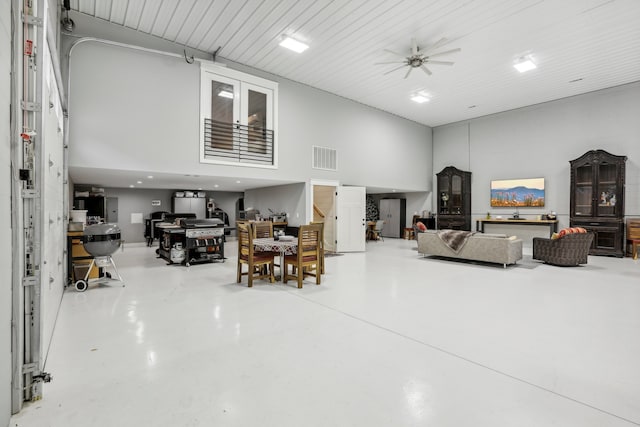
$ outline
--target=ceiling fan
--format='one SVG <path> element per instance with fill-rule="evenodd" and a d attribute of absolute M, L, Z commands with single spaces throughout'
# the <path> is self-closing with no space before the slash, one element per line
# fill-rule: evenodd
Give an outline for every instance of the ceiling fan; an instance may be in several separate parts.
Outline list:
<path fill-rule="evenodd" d="M 426 64 L 447 65 L 451 66 L 455 62 L 433 60 L 432 58 L 441 56 L 460 51 L 460 48 L 451 49 L 446 51 L 435 52 L 440 48 L 447 43 L 447 38 L 442 38 L 430 46 L 421 49 L 417 44 L 416 40 L 412 37 L 411 42 L 411 48 L 409 56 L 404 55 L 388 49 L 383 49 L 387 52 L 399 57 L 405 58 L 401 61 L 379 62 L 374 65 L 391 64 L 403 64 L 383 74 L 388 74 L 407 66 L 409 67 L 404 77 L 406 79 L 414 68 L 421 68 L 428 76 L 433 74 Z"/>

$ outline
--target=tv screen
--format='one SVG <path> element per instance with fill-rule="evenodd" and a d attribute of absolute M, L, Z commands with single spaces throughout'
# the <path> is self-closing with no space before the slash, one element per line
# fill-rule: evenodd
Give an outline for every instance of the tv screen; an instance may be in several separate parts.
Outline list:
<path fill-rule="evenodd" d="M 545 204 L 545 193 L 544 178 L 531 178 L 527 179 L 491 180 L 491 207 L 543 207 Z"/>

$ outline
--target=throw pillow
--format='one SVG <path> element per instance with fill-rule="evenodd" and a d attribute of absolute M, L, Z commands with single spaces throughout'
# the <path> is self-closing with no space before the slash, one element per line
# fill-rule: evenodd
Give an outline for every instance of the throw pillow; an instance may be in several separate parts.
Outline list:
<path fill-rule="evenodd" d="M 577 234 L 587 233 L 587 230 L 581 227 L 569 227 L 571 228 L 566 228 L 559 231 L 556 238 L 561 238 L 566 235 L 569 234 L 574 234 L 579 233 Z M 552 239 L 554 239 L 553 235 L 552 234 Z M 554 235 L 556 234 L 555 232 Z"/>
<path fill-rule="evenodd" d="M 423 232 L 427 230 L 427 227 L 421 222 L 417 222 L 416 225 L 419 231 Z"/>

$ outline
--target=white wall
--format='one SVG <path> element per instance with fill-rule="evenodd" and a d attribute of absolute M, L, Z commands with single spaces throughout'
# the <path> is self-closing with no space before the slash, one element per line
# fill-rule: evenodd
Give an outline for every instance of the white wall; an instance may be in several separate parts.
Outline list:
<path fill-rule="evenodd" d="M 199 163 L 199 63 L 188 64 L 182 59 L 89 41 L 75 45 L 70 54 L 70 166 L 214 176 L 242 177 L 304 182 L 313 179 L 337 180 L 346 185 L 364 185 L 426 192 L 431 182 L 431 129 L 319 90 L 252 70 L 252 74 L 279 82 L 279 164 L 278 170 L 204 164 Z M 311 169 L 311 148 L 312 144 L 338 149 L 338 173 Z M 233 68 L 249 71 L 242 66 L 231 64 Z"/>
<path fill-rule="evenodd" d="M 485 215 L 489 211 L 496 215 L 510 215 L 514 209 L 490 208 L 490 180 L 498 179 L 545 177 L 546 203 L 544 208 L 520 209 L 520 214 L 528 218 L 543 212 L 555 211 L 559 214 L 560 227 L 568 227 L 570 180 L 569 162 L 591 149 L 602 149 L 616 155 L 627 155 L 625 208 L 626 216 L 640 216 L 640 116 L 640 82 L 476 119 L 434 128 L 434 172 L 438 172 L 448 164 L 472 172 L 472 214 L 474 219 Z"/>
<path fill-rule="evenodd" d="M 0 175 L 4 177 L 0 182 L 0 235 L 4 236 L 0 241 L 0 425 L 4 426 L 8 425 L 11 411 L 11 330 L 12 272 L 12 239 L 7 237 L 11 235 L 11 190 L 10 169 L 11 152 L 10 147 L 10 129 L 11 71 L 11 9 L 9 0 L 1 0 L 0 5 L 0 166 Z"/>
<path fill-rule="evenodd" d="M 258 209 L 263 216 L 267 216 L 270 214 L 269 209 L 277 213 L 286 212 L 288 215 L 288 225 L 295 226 L 306 224 L 306 185 L 302 183 L 300 184 L 292 184 L 245 191 L 244 203 L 245 209 L 252 208 Z"/>

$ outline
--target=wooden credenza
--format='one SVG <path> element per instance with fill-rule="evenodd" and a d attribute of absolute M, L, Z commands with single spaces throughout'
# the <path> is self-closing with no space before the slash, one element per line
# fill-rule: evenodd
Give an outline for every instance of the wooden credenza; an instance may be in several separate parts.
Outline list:
<path fill-rule="evenodd" d="M 637 260 L 638 244 L 640 244 L 640 218 L 635 219 L 628 219 L 626 226 L 627 231 L 626 236 L 627 241 L 631 246 L 631 255 L 635 261 L 636 258 Z"/>

